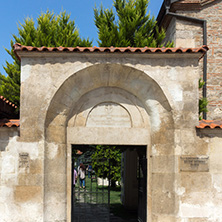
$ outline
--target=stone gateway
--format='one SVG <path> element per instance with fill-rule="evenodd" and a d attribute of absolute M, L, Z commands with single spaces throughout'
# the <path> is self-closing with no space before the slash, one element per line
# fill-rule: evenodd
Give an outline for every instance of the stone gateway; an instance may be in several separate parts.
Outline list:
<path fill-rule="evenodd" d="M 39 48 L 14 44 L 15 55 L 21 60 L 21 97 L 20 120 L 0 120 L 0 222 L 75 222 L 72 216 L 77 208 L 73 203 L 73 149 L 76 155 L 81 155 L 83 150 L 96 145 L 112 145 L 120 147 L 124 151 L 121 168 L 123 183 L 121 194 L 122 201 L 125 207 L 132 208 L 136 206 L 138 210 L 138 218 L 143 222 L 189 222 L 222 221 L 222 155 L 221 151 L 222 141 L 222 122 L 218 120 L 203 120 L 199 122 L 198 104 L 199 98 L 199 81 L 203 60 L 208 50 L 207 46 L 193 44 L 187 48 L 179 48 L 182 39 L 175 37 L 177 32 L 169 31 L 172 27 L 181 28 L 181 21 L 174 18 L 161 25 L 168 27 L 168 39 L 176 38 L 176 48 L 155 48 L 73 47 L 43 47 Z M 205 9 L 222 5 L 220 1 L 197 1 Z M 187 1 L 170 1 L 176 4 L 174 9 L 182 10 Z M 210 111 L 210 116 L 218 116 L 219 111 L 214 115 L 212 105 Z M 137 173 L 138 158 L 140 169 Z M 186 23 L 186 27 L 193 28 Z M 214 89 L 210 95 L 212 99 Z"/>
<path fill-rule="evenodd" d="M 198 211 L 208 206 L 210 198 L 206 198 L 213 186 L 220 187 L 218 178 L 214 183 L 212 175 L 215 171 L 220 172 L 218 167 L 211 164 L 211 160 L 216 157 L 214 153 L 218 146 L 214 145 L 216 140 L 220 141 L 220 138 L 204 139 L 197 135 L 195 127 L 198 123 L 198 100 L 199 60 L 208 48 L 171 49 L 107 48 L 38 48 L 22 46 L 17 44 L 14 49 L 21 61 L 21 100 L 20 133 L 19 137 L 12 137 L 9 141 L 5 151 L 1 154 L 1 162 L 3 167 L 1 177 L 1 197 L 7 199 L 7 205 L 1 201 L 2 221 L 10 221 L 13 214 L 13 221 L 42 221 L 46 222 L 59 221 L 71 221 L 71 203 L 72 171 L 71 164 L 72 146 L 80 144 L 85 145 L 96 144 L 134 146 L 147 146 L 147 185 L 146 208 L 147 221 L 179 221 L 190 216 L 200 218 Z M 205 170 L 188 171 L 184 162 L 182 168 L 186 169 L 181 171 L 180 163 L 187 156 L 199 156 L 206 155 L 209 160 L 209 171 Z M 195 199 L 196 193 L 195 189 L 203 196 L 203 200 Z M 213 198 L 211 203 L 214 208 L 220 207 Z M 203 215 L 204 219 L 210 215 Z"/>

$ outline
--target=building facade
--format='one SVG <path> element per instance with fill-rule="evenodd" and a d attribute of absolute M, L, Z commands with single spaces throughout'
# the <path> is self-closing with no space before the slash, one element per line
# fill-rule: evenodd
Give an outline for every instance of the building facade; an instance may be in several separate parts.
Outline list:
<path fill-rule="evenodd" d="M 174 41 L 176 47 L 199 47 L 206 44 L 209 48 L 206 58 L 206 68 L 203 64 L 200 73 L 200 78 L 205 79 L 206 83 L 206 90 L 205 95 L 209 101 L 207 119 L 221 119 L 222 113 L 222 97 L 221 93 L 222 79 L 222 29 L 221 23 L 222 23 L 222 0 L 189 0 L 177 1 L 173 0 L 171 1 L 165 1 L 160 11 L 158 18 L 159 25 L 165 28 L 167 32 L 166 41 Z M 205 74 L 204 73 L 204 68 L 206 69 Z"/>
<path fill-rule="evenodd" d="M 21 60 L 21 98 L 20 121 L 9 120 L 0 124 L 0 222 L 76 222 L 72 217 L 72 152 L 73 146 L 104 145 L 114 145 L 134 148 L 139 153 L 142 146 L 146 151 L 146 167 L 145 208 L 146 215 L 142 222 L 222 222 L 222 123 L 220 113 L 220 89 L 216 92 L 215 87 L 221 84 L 219 69 L 220 46 L 215 46 L 213 41 L 221 42 L 212 34 L 212 42 L 209 49 L 201 42 L 203 35 L 202 25 L 165 15 L 167 10 L 162 8 L 159 17 L 160 24 L 167 28 L 167 38 L 175 42 L 176 48 L 118 48 L 82 47 L 70 48 L 56 47 L 52 48 L 46 47 L 37 48 L 16 44 L 14 49 L 17 57 Z M 220 13 L 221 1 L 173 1 L 169 12 L 184 15 L 188 5 L 192 5 L 192 11 L 186 12 L 189 17 L 198 15 L 201 19 L 212 18 L 201 14 L 216 10 Z M 208 75 L 207 90 L 210 102 L 208 120 L 199 121 L 198 106 L 199 94 L 198 83 L 204 67 L 203 59 L 207 52 L 208 63 Z M 134 181 L 128 175 L 126 180 L 130 188 L 124 187 L 127 194 L 134 189 Z M 126 158 L 127 166 L 132 166 L 133 154 Z M 218 62 L 216 69 L 211 58 Z M 132 196 L 127 195 L 124 199 L 131 200 Z M 215 88 L 210 92 L 211 83 Z M 215 101 L 219 103 L 213 107 Z M 210 28 L 208 23 L 208 36 Z"/>

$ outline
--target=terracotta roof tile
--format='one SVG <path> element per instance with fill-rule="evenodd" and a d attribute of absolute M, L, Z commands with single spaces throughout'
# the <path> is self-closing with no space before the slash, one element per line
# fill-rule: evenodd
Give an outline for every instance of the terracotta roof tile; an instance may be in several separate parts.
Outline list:
<path fill-rule="evenodd" d="M 11 106 L 15 108 L 16 110 L 17 106 L 2 96 L 0 94 L 0 100 L 1 100 Z"/>
<path fill-rule="evenodd" d="M 82 152 L 83 151 L 77 150 L 76 154 L 78 155 L 82 155 L 84 153 Z"/>
<path fill-rule="evenodd" d="M 208 128 L 213 129 L 217 128 L 222 129 L 222 120 L 202 120 L 199 122 L 199 126 L 196 126 L 196 128 L 203 129 Z"/>
<path fill-rule="evenodd" d="M 24 46 L 18 43 L 17 42 L 14 46 L 14 51 L 18 58 L 20 58 L 19 57 L 17 53 L 18 51 L 39 52 L 75 52 L 79 53 L 84 52 L 97 52 L 104 53 L 102 52 L 115 53 L 201 53 L 205 54 L 209 48 L 207 46 L 203 46 L 198 48 L 166 48 L 164 47 L 160 48 L 156 48 L 142 47 L 144 48 L 138 47 L 112 47 L 114 46 L 108 47 L 95 47 L 97 46 L 91 47 L 61 47 L 63 46 L 57 47 L 46 47 L 44 46 L 42 47 Z"/>
<path fill-rule="evenodd" d="M 0 119 L 0 127 L 10 127 L 8 128 L 13 127 L 19 127 L 20 125 L 20 120 L 18 119 Z"/>

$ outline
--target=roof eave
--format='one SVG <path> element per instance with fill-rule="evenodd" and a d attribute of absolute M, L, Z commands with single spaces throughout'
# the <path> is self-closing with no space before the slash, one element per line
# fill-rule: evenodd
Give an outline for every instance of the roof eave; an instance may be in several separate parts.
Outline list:
<path fill-rule="evenodd" d="M 56 55 L 60 53 L 66 53 L 67 56 L 71 53 L 79 54 L 80 53 L 84 53 L 90 55 L 90 54 L 97 55 L 101 53 L 109 54 L 126 55 L 134 54 L 141 55 L 163 55 L 180 54 L 185 55 L 190 54 L 188 55 L 194 54 L 194 56 L 197 55 L 203 55 L 207 52 L 208 48 L 207 46 L 203 46 L 199 48 L 164 48 L 166 47 L 161 48 L 157 48 L 143 47 L 144 48 L 136 47 L 39 47 L 23 46 L 19 44 L 15 44 L 14 47 L 14 51 L 16 55 L 20 60 L 22 56 L 23 57 L 27 57 L 39 56 L 39 52 L 41 55 L 48 56 L 53 54 Z M 32 56 L 29 56 L 31 52 Z"/>
<path fill-rule="evenodd" d="M 161 7 L 156 20 L 157 20 L 157 23 L 159 27 L 160 27 L 164 18 L 166 14 L 166 5 L 165 0 L 164 0 Z M 170 0 L 169 8 L 173 3 L 174 3 L 182 0 Z"/>

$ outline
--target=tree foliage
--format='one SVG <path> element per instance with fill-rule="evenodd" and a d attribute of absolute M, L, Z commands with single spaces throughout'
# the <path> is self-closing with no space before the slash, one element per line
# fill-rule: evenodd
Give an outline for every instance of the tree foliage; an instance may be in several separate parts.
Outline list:
<path fill-rule="evenodd" d="M 57 15 L 52 12 L 47 11 L 46 13 L 42 13 L 37 19 L 37 25 L 32 18 L 26 18 L 23 23 L 18 26 L 18 35 L 13 35 L 13 39 L 11 41 L 11 49 L 5 49 L 12 58 L 13 60 L 12 64 L 6 61 L 6 66 L 3 67 L 8 76 L 0 75 L 0 95 L 2 95 L 14 103 L 19 107 L 20 95 L 20 61 L 18 60 L 13 52 L 13 46 L 15 43 L 19 43 L 23 45 L 39 47 L 43 46 L 50 47 L 57 47 L 61 46 L 65 47 L 86 46 L 91 46 L 92 42 L 88 39 L 80 38 L 78 30 L 75 25 L 74 21 L 70 20 L 70 15 L 64 11 Z"/>
<path fill-rule="evenodd" d="M 199 119 L 202 119 L 202 115 L 205 111 L 205 113 L 208 112 L 207 106 L 209 102 L 208 101 L 206 97 L 203 97 L 199 99 Z M 199 89 L 202 89 L 205 83 L 202 79 L 199 79 Z"/>
<path fill-rule="evenodd" d="M 92 160 L 92 166 L 97 176 L 106 179 L 104 178 L 109 178 L 111 181 L 111 186 L 115 186 L 116 181 L 120 182 L 121 178 L 121 153 L 119 149 L 114 146 L 101 145 L 97 145 L 95 151 L 91 156 Z"/>
<path fill-rule="evenodd" d="M 147 12 L 149 0 L 115 0 L 113 1 L 116 13 L 114 12 L 113 8 L 109 9 L 104 9 L 102 5 L 100 9 L 96 8 L 94 10 L 95 25 L 97 26 L 98 30 L 99 46 L 103 47 L 107 46 L 124 47 L 130 46 L 133 47 L 142 47 L 146 46 L 151 47 L 161 47 L 165 44 L 168 47 L 173 46 L 173 43 L 163 43 L 165 36 L 165 32 L 163 29 L 159 30 L 156 23 L 154 16 L 151 17 Z"/>

